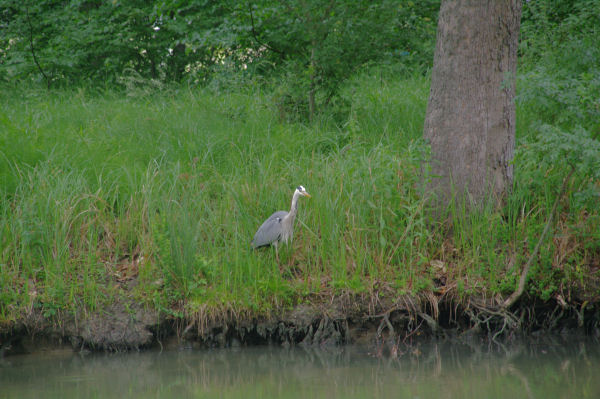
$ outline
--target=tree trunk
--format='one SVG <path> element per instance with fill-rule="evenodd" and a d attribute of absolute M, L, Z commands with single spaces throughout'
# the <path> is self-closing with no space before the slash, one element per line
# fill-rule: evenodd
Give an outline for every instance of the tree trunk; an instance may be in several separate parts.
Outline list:
<path fill-rule="evenodd" d="M 513 158 L 515 137 L 515 83 L 518 37 L 521 12 L 521 0 L 443 0 L 440 11 L 431 87 L 424 128 L 424 137 L 431 145 L 432 156 L 431 171 L 433 176 L 427 187 L 428 192 L 436 194 L 440 206 L 446 206 L 454 195 L 470 204 L 481 204 L 489 197 L 499 202 L 512 185 L 513 172 L 511 162 Z"/>

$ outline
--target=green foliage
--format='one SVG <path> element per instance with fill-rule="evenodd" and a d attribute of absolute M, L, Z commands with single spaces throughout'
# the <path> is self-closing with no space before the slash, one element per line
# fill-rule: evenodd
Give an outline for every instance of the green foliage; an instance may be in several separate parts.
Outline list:
<path fill-rule="evenodd" d="M 173 1 L 154 2 L 3 2 L 0 14 L 0 80 L 34 80 L 40 75 L 31 58 L 28 37 L 31 31 L 39 63 L 53 82 L 121 82 L 127 93 L 87 85 L 44 91 L 28 86 L 0 91 L 0 287 L 0 321 L 12 321 L 37 308 L 51 318 L 64 309 L 92 308 L 122 291 L 175 316 L 219 310 L 263 313 L 326 293 L 413 293 L 455 283 L 458 295 L 510 293 L 544 226 L 570 164 L 577 170 L 559 207 L 556 223 L 531 268 L 530 293 L 546 300 L 561 294 L 597 296 L 593 265 L 600 253 L 598 190 L 600 149 L 598 143 L 598 49 L 593 43 L 598 8 L 594 1 L 542 1 L 525 3 L 517 109 L 518 133 L 514 188 L 500 211 L 490 207 L 467 213 L 458 203 L 449 212 L 453 228 L 435 223 L 420 193 L 420 170 L 428 148 L 420 141 L 430 81 L 420 73 L 430 60 L 437 2 L 334 2 L 328 13 L 328 2 L 251 2 Z M 275 210 L 287 208 L 294 185 L 304 184 L 314 197 L 301 203 L 293 246 L 281 248 L 279 265 L 270 251 L 249 252 L 249 242 L 258 225 Z M 295 122 L 306 119 L 310 91 L 321 111 L 310 126 Z M 190 88 L 166 83 L 181 80 L 207 86 Z M 23 11 L 29 4 L 33 33 Z"/>
<path fill-rule="evenodd" d="M 586 188 L 597 189 L 597 142 L 580 128 L 568 132 L 545 125 L 521 139 L 515 162 L 515 188 L 500 212 L 490 207 L 469 214 L 457 206 L 450 215 L 454 229 L 432 222 L 427 204 L 420 195 L 420 167 L 427 150 L 420 139 L 429 81 L 418 75 L 402 81 L 384 69 L 371 68 L 368 74 L 355 76 L 339 91 L 347 105 L 347 118 L 340 123 L 341 116 L 318 119 L 311 127 L 282 121 L 272 109 L 270 93 L 260 91 L 216 95 L 210 89 L 170 90 L 143 97 L 126 97 L 110 92 L 71 91 L 3 93 L 0 99 L 3 115 L 3 158 L 10 167 L 3 171 L 7 184 L 0 192 L 0 283 L 9 288 L 1 293 L 0 313 L 4 320 L 14 320 L 35 306 L 51 317 L 61 309 L 94 308 L 131 281 L 138 282 L 128 294 L 173 316 L 226 309 L 262 313 L 328 292 L 369 294 L 384 286 L 393 294 L 432 290 L 442 281 L 456 284 L 458 294 L 512 292 L 521 269 L 542 230 L 566 170 L 560 163 L 573 162 L 579 170 L 560 210 L 558 232 L 550 234 L 532 268 L 531 293 L 546 298 L 589 280 L 589 264 L 599 250 L 597 197 L 576 198 Z M 258 225 L 275 210 L 288 208 L 292 187 L 303 183 L 314 197 L 301 203 L 293 245 L 280 250 L 281 264 L 277 263 L 271 250 L 251 252 L 248 244 Z M 15 145 L 27 131 L 28 147 Z"/>
<path fill-rule="evenodd" d="M 575 167 L 574 188 L 570 197 L 574 212 L 597 206 L 599 187 L 597 183 L 600 171 L 600 148 L 598 144 L 600 137 L 600 49 L 597 45 L 597 39 L 600 35 L 600 0 L 572 0 L 566 1 L 544 0 L 524 3 L 520 47 L 520 73 L 518 77 L 517 98 L 518 109 L 517 118 L 522 145 L 517 151 L 517 160 L 533 173 L 515 179 L 516 185 L 524 185 L 537 192 L 548 192 L 558 189 L 571 166 Z"/>
<path fill-rule="evenodd" d="M 572 211 L 577 212 L 583 209 L 589 209 L 597 206 L 600 196 L 600 187 L 597 183 L 600 179 L 600 142 L 592 138 L 590 133 L 582 128 L 576 128 L 571 132 L 566 132 L 557 127 L 549 125 L 542 125 L 537 129 L 536 133 L 524 139 L 516 154 L 519 163 L 532 172 L 523 179 L 516 180 L 515 184 L 527 186 L 531 190 L 539 191 L 557 190 L 572 167 L 575 169 L 575 174 L 572 195 Z M 537 166 L 537 171 L 533 168 Z"/>
<path fill-rule="evenodd" d="M 329 104 L 336 95 L 341 84 L 362 66 L 371 63 L 401 63 L 405 70 L 426 68 L 431 64 L 436 18 L 439 0 L 421 2 L 389 0 L 378 2 L 313 0 L 301 2 L 260 0 L 255 2 L 166 0 L 113 2 L 100 1 L 8 0 L 0 4 L 0 81 L 15 84 L 25 81 L 42 81 L 49 86 L 76 84 L 122 86 L 129 88 L 180 82 L 212 86 L 221 92 L 246 83 L 254 84 L 259 80 L 267 81 L 275 88 L 274 95 L 282 116 L 308 116 L 310 97 L 314 103 L 313 112 Z"/>
<path fill-rule="evenodd" d="M 544 0 L 524 3 L 520 45 L 520 73 L 518 79 L 518 95 L 517 100 L 522 106 L 518 118 L 524 126 L 531 124 L 551 124 L 568 131 L 577 126 L 584 128 L 596 139 L 600 138 L 600 98 L 597 93 L 600 92 L 600 48 L 597 43 L 600 32 L 600 0 L 574 0 L 566 1 Z"/>
<path fill-rule="evenodd" d="M 548 125 L 541 125 L 538 132 L 533 141 L 528 144 L 528 154 L 532 159 L 533 162 L 539 162 L 539 165 L 546 169 L 549 169 L 554 166 L 563 166 L 570 165 L 576 168 L 577 172 L 587 177 L 594 179 L 600 179 L 600 142 L 592 138 L 590 133 L 581 127 L 576 128 L 571 132 L 565 132 L 554 126 Z"/>
<path fill-rule="evenodd" d="M 205 286 L 212 281 L 214 274 L 213 266 L 201 255 L 199 240 L 202 234 L 202 226 L 189 215 L 197 214 L 198 210 L 193 207 L 197 205 L 196 197 L 203 195 L 193 188 L 189 186 L 175 194 L 171 193 L 166 194 L 172 200 L 159 204 L 150 204 L 149 213 L 157 212 L 150 220 L 152 238 L 156 246 L 155 250 L 156 260 L 160 269 L 164 274 L 165 282 L 168 288 L 181 293 L 183 297 L 190 295 L 201 296 L 206 290 Z M 156 210 L 153 205 L 158 205 Z"/>
<path fill-rule="evenodd" d="M 436 17 L 439 6 L 439 1 L 420 2 L 417 6 L 413 1 L 383 1 L 379 2 L 313 0 L 300 2 L 282 2 L 260 1 L 252 3 L 249 10 L 240 10 L 238 15 L 251 12 L 251 24 L 246 26 L 244 46 L 255 48 L 257 52 L 264 51 L 264 56 L 257 60 L 262 69 L 266 60 L 272 65 L 274 74 L 284 76 L 275 80 L 278 85 L 283 81 L 285 85 L 278 88 L 279 106 L 294 115 L 300 110 L 305 114 L 309 112 L 311 96 L 315 97 L 315 107 L 320 108 L 330 102 L 341 84 L 359 68 L 368 63 L 398 63 L 408 65 L 429 66 L 431 62 Z"/>
<path fill-rule="evenodd" d="M 386 102 L 384 97 L 397 96 L 390 104 L 402 104 L 403 112 L 388 119 L 365 119 L 342 131 L 325 118 L 314 128 L 281 122 L 272 111 L 269 96 L 262 93 L 215 95 L 208 90 L 168 91 L 148 97 L 126 97 L 110 92 L 99 94 L 84 90 L 43 92 L 3 92 L 0 98 L 6 127 L 0 135 L 8 144 L 27 131 L 30 145 L 26 152 L 16 144 L 2 148 L 9 169 L 4 173 L 11 186 L 0 189 L 0 258 L 2 281 L 10 281 L 1 308 L 7 319 L 28 311 L 29 303 L 41 303 L 51 313 L 53 304 L 67 309 L 98 306 L 104 296 L 136 279 L 135 293 L 141 300 L 164 309 L 184 300 L 191 305 L 236 306 L 261 312 L 330 287 L 328 281 L 340 281 L 340 289 L 366 290 L 371 279 L 418 279 L 419 270 L 413 261 L 431 243 L 415 185 L 422 144 L 413 139 L 421 134 L 413 113 L 422 114 L 427 90 L 427 79 L 382 86 L 381 80 L 364 77 L 354 83 L 364 93 L 350 106 L 360 115 Z M 275 210 L 288 208 L 293 186 L 304 183 L 314 198 L 301 203 L 293 246 L 281 249 L 281 270 L 271 251 L 250 252 L 249 243 L 258 225 Z M 409 98 L 418 98 L 421 109 L 408 105 Z M 38 293 L 33 297 L 23 287 L 28 284 Z M 402 95 L 392 89 L 397 85 L 404 88 Z M 394 126 L 405 123 L 400 135 Z"/>
<path fill-rule="evenodd" d="M 95 84 L 116 83 L 120 77 L 132 74 L 149 79 L 159 79 L 163 81 L 180 81 L 187 69 L 199 64 L 213 65 L 215 53 L 219 51 L 218 42 L 224 42 L 222 37 L 212 32 L 222 24 L 227 12 L 227 2 L 128 1 L 122 2 L 110 1 L 59 1 L 53 0 L 31 1 L 6 0 L 0 7 L 0 23 L 3 27 L 0 39 L 0 62 L 3 66 L 0 79 L 14 81 L 42 78 L 33 58 L 34 54 L 51 83 L 62 85 L 89 82 Z"/>

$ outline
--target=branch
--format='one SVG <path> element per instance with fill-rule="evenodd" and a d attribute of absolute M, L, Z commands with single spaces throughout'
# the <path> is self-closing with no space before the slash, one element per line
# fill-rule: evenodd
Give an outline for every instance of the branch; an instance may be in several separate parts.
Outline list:
<path fill-rule="evenodd" d="M 252 10 L 252 5 L 249 1 L 248 3 L 248 7 L 250 15 L 251 23 L 251 29 L 252 35 L 255 41 L 260 45 L 264 46 L 268 49 L 283 56 L 285 53 L 281 51 L 274 48 L 268 44 L 259 40 L 258 36 L 256 32 L 253 15 Z"/>
<path fill-rule="evenodd" d="M 530 267 L 539 250 L 552 222 L 553 216 L 556 211 L 559 202 L 566 190 L 567 185 L 572 176 L 575 171 L 575 166 L 571 164 L 571 170 L 564 180 L 560 191 L 555 201 L 547 222 L 545 227 L 540 237 L 521 274 L 519 282 L 518 289 L 501 305 L 502 309 L 506 309 L 512 306 L 520 297 L 524 291 L 527 275 Z"/>
<path fill-rule="evenodd" d="M 26 10 L 27 20 L 29 28 L 29 36 L 30 48 L 33 58 L 34 62 L 38 69 L 45 79 L 47 83 L 47 88 L 50 89 L 51 81 L 45 73 L 43 69 L 41 67 L 37 59 L 34 48 L 33 43 L 33 28 L 30 17 L 29 10 L 29 6 L 27 3 L 26 8 Z"/>

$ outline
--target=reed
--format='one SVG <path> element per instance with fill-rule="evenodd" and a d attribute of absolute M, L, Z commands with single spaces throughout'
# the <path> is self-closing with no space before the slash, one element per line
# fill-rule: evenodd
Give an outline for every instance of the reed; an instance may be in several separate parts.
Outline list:
<path fill-rule="evenodd" d="M 516 184 L 504 210 L 489 208 L 467 213 L 459 204 L 451 206 L 443 223 L 433 219 L 419 188 L 419 173 L 427 148 L 420 140 L 428 92 L 428 78 L 418 76 L 398 80 L 380 73 L 358 75 L 342 91 L 343 106 L 323 115 L 311 125 L 281 121 L 269 93 L 256 89 L 217 93 L 201 89 L 174 88 L 148 95 L 129 96 L 115 91 L 96 92 L 84 88 L 46 93 L 30 89 L 0 95 L 0 323 L 9 323 L 38 308 L 49 318 L 64 310 L 93 309 L 126 296 L 175 315 L 227 310 L 261 314 L 324 294 L 373 292 L 382 286 L 399 293 L 430 290 L 443 282 L 461 287 L 461 292 L 507 293 L 514 290 L 522 264 L 543 226 L 556 193 L 553 185 L 532 193 L 528 183 L 538 172 L 533 164 L 516 165 Z M 534 267 L 534 292 L 552 296 L 560 283 L 571 283 L 585 275 L 581 266 L 599 253 L 593 223 L 598 220 L 598 210 L 580 208 L 579 215 L 566 205 L 558 229 L 569 236 L 576 249 L 560 247 L 555 234 L 548 238 Z M 249 244 L 256 229 L 274 210 L 288 209 L 294 187 L 302 183 L 314 198 L 301 202 L 292 245 L 282 250 L 279 264 L 270 250 L 251 252 Z M 564 255 L 563 264 L 555 265 L 556 254 Z"/>

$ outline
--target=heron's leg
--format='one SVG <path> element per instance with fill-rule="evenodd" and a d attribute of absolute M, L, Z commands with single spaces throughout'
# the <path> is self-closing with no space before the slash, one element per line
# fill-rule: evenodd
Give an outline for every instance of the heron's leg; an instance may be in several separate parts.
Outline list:
<path fill-rule="evenodd" d="M 275 248 L 276 256 L 277 263 L 281 263 L 279 262 L 278 251 L 278 247 L 277 243 L 278 242 L 274 243 Z"/>

